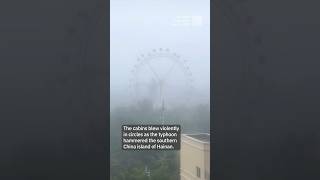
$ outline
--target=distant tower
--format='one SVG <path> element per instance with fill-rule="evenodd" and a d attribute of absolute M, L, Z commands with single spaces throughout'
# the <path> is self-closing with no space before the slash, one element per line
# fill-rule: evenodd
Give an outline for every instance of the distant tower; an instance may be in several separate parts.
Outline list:
<path fill-rule="evenodd" d="M 162 103 L 161 114 L 161 121 L 163 125 L 164 123 L 164 118 L 165 108 L 164 99 L 162 99 Z"/>
<path fill-rule="evenodd" d="M 145 171 L 144 171 L 146 176 L 148 177 L 148 180 L 152 179 L 151 178 L 151 172 L 149 168 L 147 167 L 149 166 L 145 166 Z"/>

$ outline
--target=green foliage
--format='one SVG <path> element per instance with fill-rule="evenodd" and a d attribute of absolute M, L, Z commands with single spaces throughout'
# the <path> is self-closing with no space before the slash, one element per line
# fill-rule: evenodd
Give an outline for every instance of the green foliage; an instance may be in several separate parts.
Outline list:
<path fill-rule="evenodd" d="M 121 126 L 124 124 L 159 124 L 160 109 L 153 109 L 151 104 L 147 101 L 145 101 L 136 106 L 118 108 L 111 111 L 111 144 L 110 148 L 111 154 L 111 180 L 149 180 L 145 173 L 145 166 L 147 166 L 151 173 L 150 180 L 179 180 L 179 151 L 123 151 L 121 148 Z M 179 107 L 167 110 L 165 116 L 167 124 L 180 124 L 182 127 L 182 133 L 209 132 L 210 110 L 208 105 L 199 105 L 195 107 Z"/>

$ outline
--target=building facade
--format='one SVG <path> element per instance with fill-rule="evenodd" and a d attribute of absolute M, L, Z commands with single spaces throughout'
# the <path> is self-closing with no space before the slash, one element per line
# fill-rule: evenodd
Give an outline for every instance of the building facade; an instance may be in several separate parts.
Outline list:
<path fill-rule="evenodd" d="M 181 137 L 180 163 L 180 180 L 209 180 L 210 178 L 210 134 L 183 134 Z"/>

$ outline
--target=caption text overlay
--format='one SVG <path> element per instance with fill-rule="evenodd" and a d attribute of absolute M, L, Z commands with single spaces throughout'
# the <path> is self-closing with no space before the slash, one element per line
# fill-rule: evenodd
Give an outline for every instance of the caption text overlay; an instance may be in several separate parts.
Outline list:
<path fill-rule="evenodd" d="M 180 148 L 181 129 L 180 125 L 122 125 L 122 149 L 125 150 L 179 150 Z"/>

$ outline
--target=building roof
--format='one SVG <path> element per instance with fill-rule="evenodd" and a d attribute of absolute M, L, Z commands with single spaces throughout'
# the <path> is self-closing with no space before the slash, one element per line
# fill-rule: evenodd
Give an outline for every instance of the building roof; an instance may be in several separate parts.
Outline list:
<path fill-rule="evenodd" d="M 202 133 L 200 134 L 186 134 L 186 136 L 193 138 L 200 141 L 210 143 L 210 134 Z"/>

